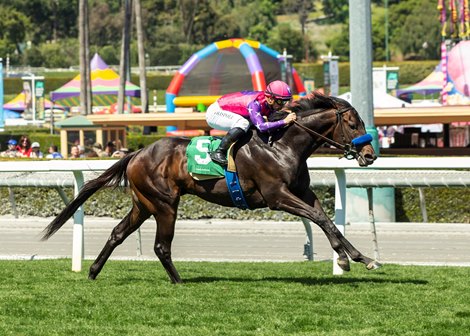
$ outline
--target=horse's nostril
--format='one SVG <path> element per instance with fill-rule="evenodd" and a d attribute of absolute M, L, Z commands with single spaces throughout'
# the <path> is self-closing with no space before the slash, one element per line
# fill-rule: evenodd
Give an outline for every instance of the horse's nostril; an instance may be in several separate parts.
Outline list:
<path fill-rule="evenodd" d="M 375 161 L 377 157 L 375 154 L 367 153 L 365 155 L 364 153 L 364 158 L 367 162 L 371 162 L 371 163 Z"/>

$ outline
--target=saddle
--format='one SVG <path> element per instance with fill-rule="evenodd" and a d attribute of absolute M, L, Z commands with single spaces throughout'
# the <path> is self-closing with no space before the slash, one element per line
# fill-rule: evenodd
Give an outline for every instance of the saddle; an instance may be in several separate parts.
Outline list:
<path fill-rule="evenodd" d="M 209 153 L 216 150 L 220 144 L 221 138 L 212 136 L 199 136 L 191 139 L 191 141 L 186 149 L 186 157 L 188 160 L 188 173 L 196 180 L 205 180 L 216 179 L 225 177 L 225 168 L 211 160 Z M 231 172 L 235 172 L 237 171 L 233 157 L 232 145 L 227 152 L 227 157 L 228 161 L 227 170 Z"/>
<path fill-rule="evenodd" d="M 204 180 L 225 178 L 229 193 L 235 206 L 241 209 L 248 209 L 248 206 L 245 200 L 239 181 L 232 150 L 234 144 L 232 144 L 227 152 L 228 164 L 225 169 L 216 163 L 212 162 L 209 153 L 217 149 L 220 144 L 221 139 L 216 137 L 208 136 L 202 136 L 200 137 L 196 137 L 191 140 L 186 150 L 187 162 L 187 168 L 190 175 L 196 180 Z"/>

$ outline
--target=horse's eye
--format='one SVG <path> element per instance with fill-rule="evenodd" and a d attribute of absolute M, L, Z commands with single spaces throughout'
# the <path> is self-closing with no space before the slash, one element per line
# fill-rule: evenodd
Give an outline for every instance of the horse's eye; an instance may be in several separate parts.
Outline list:
<path fill-rule="evenodd" d="M 351 121 L 348 122 L 350 128 L 353 130 L 357 130 L 358 127 L 357 127 L 356 123 L 355 123 Z"/>

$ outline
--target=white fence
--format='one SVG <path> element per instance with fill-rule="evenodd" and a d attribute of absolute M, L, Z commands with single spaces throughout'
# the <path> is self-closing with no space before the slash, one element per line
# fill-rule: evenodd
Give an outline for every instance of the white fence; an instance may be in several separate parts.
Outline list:
<path fill-rule="evenodd" d="M 386 187 L 459 186 L 470 187 L 470 158 L 466 157 L 396 158 L 379 158 L 372 166 L 365 168 L 358 167 L 357 162 L 330 157 L 314 157 L 307 161 L 312 180 L 311 185 L 335 186 L 335 223 L 344 234 L 346 198 L 346 187 L 363 187 L 369 190 L 368 195 L 371 199 L 371 187 Z M 56 188 L 60 194 L 61 188 L 73 185 L 75 196 L 84 184 L 84 174 L 103 171 L 111 166 L 117 160 L 52 160 L 50 161 L 16 161 L 0 162 L 0 186 L 7 187 L 47 187 Z M 81 264 L 84 253 L 84 214 L 81 206 L 74 215 L 73 232 L 72 271 L 81 271 Z M 303 219 L 307 235 L 307 258 L 313 261 L 313 247 L 311 223 Z M 333 262 L 333 272 L 341 275 L 341 270 Z M 64 176 L 58 177 L 58 173 L 69 173 Z M 65 197 L 62 190 L 61 196 L 66 201 Z M 372 213 L 371 224 L 374 226 Z M 9 173 L 8 177 L 4 177 L 5 173 Z M 31 173 L 28 177 L 23 173 Z"/>

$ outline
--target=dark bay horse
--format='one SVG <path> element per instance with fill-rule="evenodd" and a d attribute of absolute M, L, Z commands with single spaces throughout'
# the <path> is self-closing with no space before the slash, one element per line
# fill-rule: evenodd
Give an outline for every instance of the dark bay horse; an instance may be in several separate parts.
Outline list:
<path fill-rule="evenodd" d="M 314 94 L 291 103 L 287 108 L 298 115 L 296 123 L 282 129 L 269 137 L 252 129 L 234 146 L 234 155 L 241 186 L 249 209 L 268 207 L 275 210 L 281 210 L 310 220 L 318 225 L 326 235 L 332 247 L 338 254 L 338 265 L 345 271 L 350 270 L 349 257 L 354 261 L 364 263 L 368 270 L 378 268 L 381 264 L 362 254 L 344 237 L 325 213 L 318 198 L 310 188 L 310 179 L 306 160 L 318 147 L 327 142 L 345 150 L 345 155 L 356 159 L 361 167 L 372 164 L 376 157 L 370 142 L 356 147 L 353 140 L 366 134 L 363 122 L 355 109 L 345 100 Z M 121 159 L 97 178 L 87 182 L 74 200 L 45 228 L 43 240 L 51 237 L 92 194 L 105 187 L 118 187 L 122 181 L 127 181 L 131 192 L 133 205 L 131 210 L 113 230 L 103 249 L 89 270 L 89 279 L 95 279 L 115 248 L 137 229 L 152 215 L 156 220 L 157 228 L 154 250 L 173 283 L 180 283 L 181 279 L 172 261 L 171 250 L 180 195 L 194 194 L 207 201 L 230 207 L 234 207 L 224 179 L 206 180 L 195 180 L 188 174 L 187 167 L 186 148 L 190 139 L 182 137 L 169 137 L 158 141 Z M 286 112 L 278 112 L 277 118 L 284 118 Z"/>

